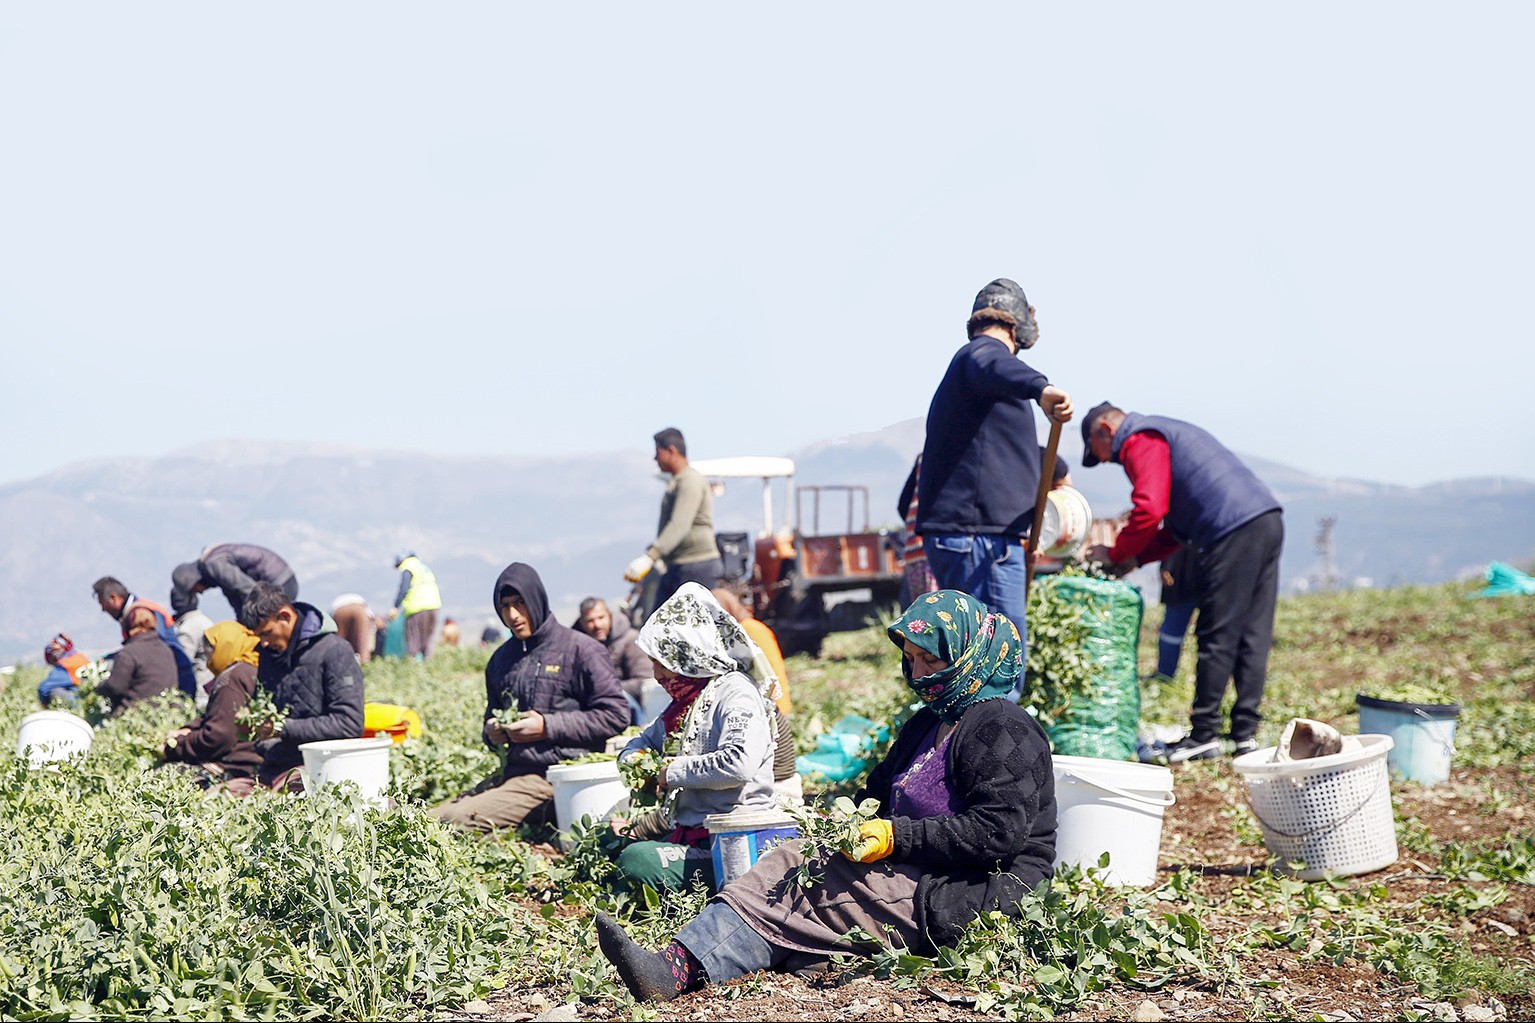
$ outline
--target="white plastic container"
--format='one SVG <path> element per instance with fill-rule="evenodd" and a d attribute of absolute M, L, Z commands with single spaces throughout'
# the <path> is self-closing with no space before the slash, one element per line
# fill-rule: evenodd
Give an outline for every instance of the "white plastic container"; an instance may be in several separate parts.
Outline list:
<path fill-rule="evenodd" d="M 562 834 L 561 843 L 568 848 L 569 842 L 564 836 L 584 815 L 596 821 L 601 821 L 628 807 L 629 790 L 620 778 L 616 759 L 582 764 L 556 764 L 548 768 L 546 777 L 553 789 L 557 827 Z"/>
<path fill-rule="evenodd" d="M 793 818 L 779 809 L 767 810 L 738 810 L 728 814 L 708 815 L 703 823 L 710 834 L 716 892 L 751 869 L 761 855 L 778 843 L 799 837 L 798 827 Z"/>
<path fill-rule="evenodd" d="M 389 780 L 389 757 L 393 742 L 388 735 L 362 738 L 325 740 L 301 744 L 299 748 L 304 758 L 302 776 L 305 792 L 309 793 L 344 782 L 355 783 L 366 802 L 383 808 L 387 801 L 386 792 Z"/>
<path fill-rule="evenodd" d="M 661 714 L 671 702 L 671 698 L 660 684 L 652 679 L 643 681 L 640 701 L 642 708 L 642 717 L 639 723 L 642 726 L 647 725 Z"/>
<path fill-rule="evenodd" d="M 1274 746 L 1237 757 L 1231 764 L 1246 784 L 1250 805 L 1261 827 L 1267 849 L 1279 859 L 1276 869 L 1307 881 L 1372 872 L 1395 863 L 1398 856 L 1386 758 L 1394 743 L 1389 735 L 1368 734 L 1345 738 L 1342 753 L 1296 761 L 1273 762 Z"/>
<path fill-rule="evenodd" d="M 1069 486 L 1053 488 L 1048 492 L 1037 546 L 1041 557 L 1059 560 L 1069 559 L 1074 556 L 1086 540 L 1093 521 L 1090 505 L 1080 492 Z"/>
<path fill-rule="evenodd" d="M 17 754 L 28 759 L 30 766 L 35 767 L 83 753 L 90 748 L 93 737 L 93 729 L 84 719 L 70 713 L 55 711 L 39 711 L 26 716 L 21 720 L 18 735 Z"/>
<path fill-rule="evenodd" d="M 1175 801 L 1172 772 L 1166 767 L 1098 758 L 1058 755 L 1053 757 L 1057 808 L 1056 866 L 1075 864 L 1084 868 L 1096 866 L 1105 851 L 1111 855 L 1105 879 L 1111 885 L 1146 886 L 1155 883 L 1164 813 Z"/>

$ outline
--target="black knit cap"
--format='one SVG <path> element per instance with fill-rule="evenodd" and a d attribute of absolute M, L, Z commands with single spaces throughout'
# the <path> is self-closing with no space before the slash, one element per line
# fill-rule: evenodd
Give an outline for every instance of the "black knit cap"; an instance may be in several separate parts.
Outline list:
<path fill-rule="evenodd" d="M 1029 304 L 1022 287 L 1010 279 L 1000 278 L 992 281 L 980 290 L 976 296 L 972 309 L 972 313 L 988 307 L 997 309 L 1012 315 L 1019 324 L 1026 322 L 1029 317 Z"/>
<path fill-rule="evenodd" d="M 1081 430 L 1084 446 L 1083 467 L 1092 467 L 1098 464 L 1100 460 L 1094 455 L 1091 446 L 1091 432 L 1096 421 L 1105 413 L 1116 408 L 1110 401 L 1104 401 L 1093 407 L 1082 420 Z"/>

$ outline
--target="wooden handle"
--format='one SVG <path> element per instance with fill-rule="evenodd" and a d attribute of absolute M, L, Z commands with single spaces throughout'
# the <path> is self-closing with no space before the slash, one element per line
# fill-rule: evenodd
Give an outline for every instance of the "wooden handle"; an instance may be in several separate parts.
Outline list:
<path fill-rule="evenodd" d="M 1037 548 L 1049 492 L 1052 488 L 1054 466 L 1056 461 L 1061 429 L 1061 422 L 1052 420 L 1046 450 L 1042 459 L 1039 486 L 1034 517 L 1026 550 L 1026 569 L 1025 600 L 1034 574 L 1033 556 Z"/>

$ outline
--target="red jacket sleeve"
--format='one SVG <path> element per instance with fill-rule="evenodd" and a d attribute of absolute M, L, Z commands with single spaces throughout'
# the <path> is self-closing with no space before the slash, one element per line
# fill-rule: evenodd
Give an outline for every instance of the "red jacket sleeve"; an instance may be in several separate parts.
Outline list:
<path fill-rule="evenodd" d="M 1135 557 L 1143 564 L 1160 560 L 1178 548 L 1179 542 L 1170 529 L 1163 526 L 1170 504 L 1171 462 L 1170 449 L 1165 439 L 1155 431 L 1143 431 L 1126 438 L 1120 448 L 1119 459 L 1132 485 L 1132 510 L 1110 553 L 1111 558 L 1116 564 Z"/>

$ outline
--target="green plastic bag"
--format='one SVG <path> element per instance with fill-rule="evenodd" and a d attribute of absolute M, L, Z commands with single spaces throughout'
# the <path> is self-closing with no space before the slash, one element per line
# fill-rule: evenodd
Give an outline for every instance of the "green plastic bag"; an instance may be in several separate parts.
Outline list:
<path fill-rule="evenodd" d="M 1145 603 L 1138 588 L 1120 581 L 1068 575 L 1037 578 L 1035 585 L 1054 586 L 1056 596 L 1082 609 L 1083 647 L 1094 669 L 1085 691 L 1071 694 L 1064 711 L 1045 727 L 1056 754 L 1124 760 L 1135 760 L 1140 712 L 1137 653 Z"/>

